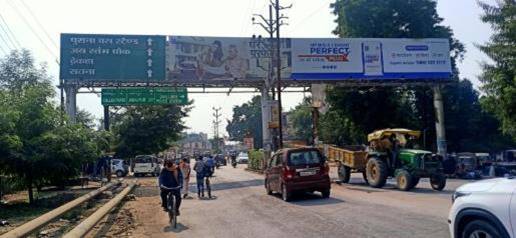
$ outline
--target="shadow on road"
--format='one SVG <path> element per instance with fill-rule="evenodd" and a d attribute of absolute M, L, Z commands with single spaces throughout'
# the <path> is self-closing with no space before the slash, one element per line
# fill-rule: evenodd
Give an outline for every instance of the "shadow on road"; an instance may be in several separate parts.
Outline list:
<path fill-rule="evenodd" d="M 325 199 L 323 199 L 319 193 L 294 193 L 292 199 L 290 203 L 295 205 L 304 206 L 318 206 L 336 204 L 340 203 L 344 203 L 346 201 L 336 198 L 332 197 Z M 281 194 L 277 194 L 273 196 L 275 196 L 279 199 L 281 199 Z"/>
<path fill-rule="evenodd" d="M 173 227 L 174 226 L 170 225 L 166 227 L 165 226 L 163 230 L 164 232 L 168 232 L 179 233 L 185 231 L 189 229 L 190 228 L 180 223 L 177 223 L 177 228 L 173 228 Z"/>
<path fill-rule="evenodd" d="M 339 185 L 340 185 L 350 190 L 360 191 L 368 193 L 372 193 L 392 191 L 397 191 L 402 192 L 404 191 L 399 190 L 394 183 L 390 182 L 389 182 L 382 188 L 373 188 L 364 182 L 360 183 L 354 183 L 352 182 L 348 184 L 337 182 L 335 183 Z M 415 187 L 415 188 L 409 191 L 405 191 L 404 193 L 406 193 L 411 194 L 409 193 L 418 194 L 440 194 L 449 195 L 453 193 L 455 191 L 451 190 L 446 190 L 440 191 L 434 190 L 430 188 Z"/>
<path fill-rule="evenodd" d="M 264 183 L 263 179 L 253 179 L 255 180 L 239 181 L 231 182 L 213 183 L 212 181 L 211 187 L 212 191 L 224 190 L 231 189 L 243 188 L 244 187 L 262 186 L 265 184 Z M 189 192 L 193 194 L 197 194 L 197 187 L 196 183 L 190 183 L 189 186 Z"/>

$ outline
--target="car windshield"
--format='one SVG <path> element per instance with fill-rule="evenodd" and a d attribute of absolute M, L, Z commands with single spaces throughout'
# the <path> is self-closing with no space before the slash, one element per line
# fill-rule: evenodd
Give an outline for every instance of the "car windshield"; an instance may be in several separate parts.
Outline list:
<path fill-rule="evenodd" d="M 153 161 L 153 157 L 149 156 L 139 156 L 135 158 L 135 163 L 152 163 Z"/>
<path fill-rule="evenodd" d="M 317 151 L 312 150 L 310 151 L 299 151 L 291 152 L 289 156 L 289 165 L 298 166 L 298 165 L 319 164 L 323 161 L 320 155 Z"/>

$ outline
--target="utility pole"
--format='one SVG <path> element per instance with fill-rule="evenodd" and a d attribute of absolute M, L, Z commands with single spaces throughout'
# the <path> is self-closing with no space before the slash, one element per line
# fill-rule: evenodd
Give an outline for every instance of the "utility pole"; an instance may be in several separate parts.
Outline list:
<path fill-rule="evenodd" d="M 273 65 L 275 61 L 276 64 L 276 86 L 278 105 L 279 116 L 278 121 L 279 122 L 278 129 L 278 148 L 283 148 L 282 112 L 281 89 L 281 50 L 280 27 L 287 24 L 281 20 L 289 18 L 280 14 L 280 11 L 288 9 L 293 6 L 283 7 L 279 4 L 279 0 L 275 0 L 275 3 L 271 0 L 271 4 L 269 6 L 269 20 L 261 15 L 256 14 L 254 15 L 260 17 L 263 22 L 257 23 L 256 24 L 254 16 L 252 19 L 254 24 L 260 25 L 269 34 L 270 38 L 270 44 L 269 48 L 271 53 L 271 66 L 269 72 L 269 76 L 271 80 L 274 74 L 273 69 Z M 276 39 L 274 42 L 274 33 L 276 33 Z M 273 10 L 275 10 L 275 16 L 273 16 Z M 270 90 L 267 86 L 267 92 Z M 270 80 L 269 84 L 273 84 Z M 272 88 L 273 92 L 274 90 L 273 86 Z"/>
<path fill-rule="evenodd" d="M 216 153 L 219 153 L 220 140 L 219 133 L 219 127 L 221 122 L 220 119 L 221 114 L 220 113 L 221 108 L 220 107 L 218 108 L 213 107 L 212 109 L 214 110 L 213 116 L 215 117 L 215 120 L 213 120 L 214 134 L 215 147 Z"/>

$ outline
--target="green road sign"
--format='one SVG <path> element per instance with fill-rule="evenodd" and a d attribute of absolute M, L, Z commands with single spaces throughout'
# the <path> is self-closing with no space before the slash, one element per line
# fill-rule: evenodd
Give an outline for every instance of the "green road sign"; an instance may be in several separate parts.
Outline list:
<path fill-rule="evenodd" d="M 101 101 L 103 106 L 119 106 L 142 105 L 160 105 L 175 104 L 184 105 L 188 103 L 187 90 L 186 88 L 163 88 L 119 88 L 115 89 L 107 88 L 103 88 L 101 94 Z"/>
<path fill-rule="evenodd" d="M 108 35 L 86 34 L 61 34 L 61 46 L 60 79 L 71 80 L 109 81 L 138 81 L 145 82 L 150 80 L 157 81 L 165 79 L 165 54 L 166 36 L 127 35 Z"/>

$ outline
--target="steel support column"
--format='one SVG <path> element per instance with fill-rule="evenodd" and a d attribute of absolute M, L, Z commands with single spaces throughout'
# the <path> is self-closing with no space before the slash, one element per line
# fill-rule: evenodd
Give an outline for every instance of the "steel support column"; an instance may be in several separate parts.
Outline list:
<path fill-rule="evenodd" d="M 442 156 L 446 158 L 447 149 L 445 131 L 445 126 L 444 115 L 443 102 L 440 85 L 439 87 L 438 85 L 433 87 L 434 101 L 435 116 L 436 122 L 435 121 L 436 131 L 436 135 L 437 153 Z"/>
<path fill-rule="evenodd" d="M 78 90 L 76 86 L 74 85 L 65 85 L 66 101 L 66 112 L 71 122 L 74 123 L 76 122 L 76 115 L 77 111 L 76 98 Z"/>

